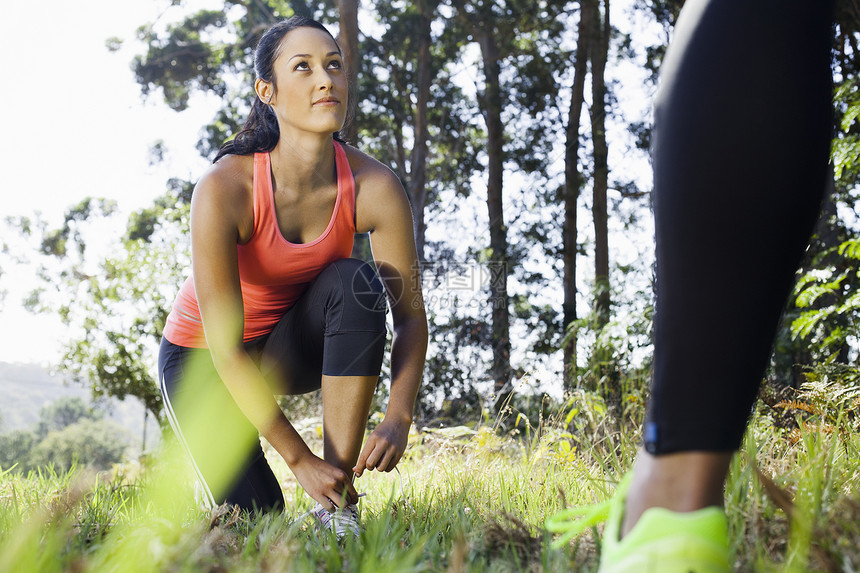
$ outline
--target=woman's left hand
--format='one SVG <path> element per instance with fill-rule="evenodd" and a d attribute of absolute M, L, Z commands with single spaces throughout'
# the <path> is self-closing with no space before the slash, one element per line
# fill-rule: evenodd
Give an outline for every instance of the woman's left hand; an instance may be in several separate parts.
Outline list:
<path fill-rule="evenodd" d="M 411 421 L 402 420 L 392 420 L 386 417 L 369 436 L 360 454 L 357 462 L 353 469 L 357 477 L 361 476 L 365 470 L 392 471 L 400 460 L 406 448 Z"/>

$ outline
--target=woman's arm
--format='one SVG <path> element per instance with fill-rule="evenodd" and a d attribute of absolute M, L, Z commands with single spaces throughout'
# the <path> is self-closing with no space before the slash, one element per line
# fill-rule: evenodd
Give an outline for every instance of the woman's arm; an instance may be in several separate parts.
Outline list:
<path fill-rule="evenodd" d="M 359 229 L 369 229 L 373 256 L 389 298 L 392 313 L 394 330 L 391 351 L 391 386 L 388 404 L 384 420 L 369 437 L 354 468 L 357 475 L 361 475 L 365 469 L 393 470 L 406 448 L 415 403 L 423 372 L 428 340 L 428 329 L 421 288 L 421 274 L 414 238 L 414 228 L 409 204 L 401 184 L 391 171 L 380 165 L 362 177 L 361 191 L 357 199 L 357 216 Z"/>
<path fill-rule="evenodd" d="M 242 214 L 252 209 L 248 190 L 237 183 L 244 180 L 238 165 L 240 158 L 229 158 L 233 161 L 223 160 L 201 179 L 194 191 L 191 205 L 192 253 L 194 282 L 206 339 L 216 370 L 241 411 L 284 459 L 308 494 L 325 507 L 330 508 L 330 501 L 340 506 L 345 491 L 347 501 L 357 501 L 357 494 L 346 474 L 313 454 L 284 415 L 263 376 L 243 346 L 243 303 L 239 278 L 237 245 Z"/>

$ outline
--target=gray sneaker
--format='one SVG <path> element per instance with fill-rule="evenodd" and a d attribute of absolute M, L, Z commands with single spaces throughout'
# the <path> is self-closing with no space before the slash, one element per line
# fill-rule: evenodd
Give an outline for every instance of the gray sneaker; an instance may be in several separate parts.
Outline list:
<path fill-rule="evenodd" d="M 349 533 L 355 536 L 359 536 L 362 530 L 359 520 L 357 505 L 351 504 L 343 508 L 338 508 L 332 512 L 324 509 L 318 502 L 311 511 L 311 512 L 318 520 L 323 528 L 334 532 L 339 540 Z"/>

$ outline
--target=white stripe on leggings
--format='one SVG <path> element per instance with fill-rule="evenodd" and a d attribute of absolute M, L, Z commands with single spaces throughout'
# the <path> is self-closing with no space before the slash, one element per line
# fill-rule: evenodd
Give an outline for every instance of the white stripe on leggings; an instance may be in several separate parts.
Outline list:
<path fill-rule="evenodd" d="M 190 460 L 200 486 L 206 499 L 205 500 L 209 505 L 209 509 L 213 509 L 217 505 L 213 495 L 196 463 L 179 425 L 169 397 L 163 383 L 164 378 L 164 374 L 162 371 L 160 389 L 165 405 L 168 420 L 174 432 L 178 437 Z"/>

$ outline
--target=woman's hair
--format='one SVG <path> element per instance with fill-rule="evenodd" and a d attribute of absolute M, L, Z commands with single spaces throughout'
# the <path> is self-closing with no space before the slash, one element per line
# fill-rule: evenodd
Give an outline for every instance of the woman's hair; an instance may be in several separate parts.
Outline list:
<path fill-rule="evenodd" d="M 271 107 L 255 97 L 250 113 L 242 128 L 234 138 L 222 144 L 213 162 L 217 162 L 222 157 L 229 154 L 244 155 L 259 152 L 267 152 L 273 150 L 279 139 L 279 128 L 276 116 Z M 281 43 L 286 34 L 297 28 L 304 27 L 316 28 L 325 32 L 331 37 L 331 33 L 319 22 L 303 16 L 293 16 L 270 27 L 259 40 L 254 54 L 254 67 L 257 78 L 275 84 L 274 64 L 280 52 Z M 334 132 L 334 139 L 343 142 L 339 132 Z"/>

